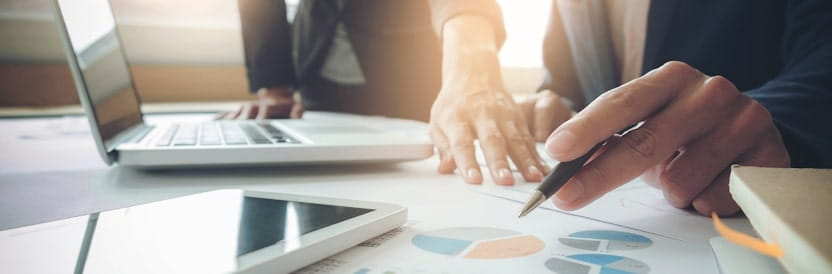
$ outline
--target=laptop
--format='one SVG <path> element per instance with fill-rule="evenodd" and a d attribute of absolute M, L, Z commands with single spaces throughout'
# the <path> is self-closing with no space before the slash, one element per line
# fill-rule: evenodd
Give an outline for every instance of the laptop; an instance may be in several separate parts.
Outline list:
<path fill-rule="evenodd" d="M 340 114 L 317 115 L 318 119 L 308 118 L 292 120 L 206 121 L 195 123 L 176 123 L 152 124 L 145 122 L 140 100 L 134 85 L 115 22 L 108 0 L 56 0 L 56 18 L 64 41 L 69 63 L 80 99 L 102 158 L 108 164 L 145 168 L 158 168 L 190 166 L 296 164 L 323 163 L 388 162 L 424 159 L 432 155 L 433 149 L 426 132 L 424 123 L 397 119 Z"/>

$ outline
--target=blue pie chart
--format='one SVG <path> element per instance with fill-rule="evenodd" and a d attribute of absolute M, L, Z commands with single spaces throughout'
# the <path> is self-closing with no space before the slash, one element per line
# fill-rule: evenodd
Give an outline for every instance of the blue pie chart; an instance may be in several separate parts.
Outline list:
<path fill-rule="evenodd" d="M 601 251 L 626 250 L 641 249 L 649 247 L 653 244 L 652 240 L 644 236 L 628 232 L 609 230 L 589 230 L 572 233 L 565 237 L 558 238 L 560 243 L 575 248 L 592 251 Z"/>
<path fill-rule="evenodd" d="M 551 271 L 555 273 L 566 274 L 589 274 L 591 270 L 594 266 L 600 266 L 599 274 L 642 274 L 649 273 L 650 269 L 648 265 L 640 261 L 633 259 L 616 255 L 602 254 L 577 254 L 567 256 L 564 258 L 555 257 L 550 259 L 545 262 L 545 266 Z"/>

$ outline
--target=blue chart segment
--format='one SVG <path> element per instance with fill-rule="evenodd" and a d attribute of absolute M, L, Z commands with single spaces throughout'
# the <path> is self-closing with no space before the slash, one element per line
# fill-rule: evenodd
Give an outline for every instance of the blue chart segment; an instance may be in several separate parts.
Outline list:
<path fill-rule="evenodd" d="M 580 249 L 594 251 L 625 250 L 639 249 L 646 248 L 652 245 L 653 241 L 645 236 L 627 232 L 607 230 L 589 230 L 572 233 L 566 237 L 561 237 L 559 240 L 562 244 Z"/>
<path fill-rule="evenodd" d="M 545 266 L 553 272 L 564 274 L 588 274 L 593 266 L 600 266 L 599 274 L 642 274 L 649 273 L 650 269 L 648 265 L 638 260 L 620 256 L 604 254 L 578 254 L 565 257 L 573 260 L 569 260 L 562 258 L 551 258 L 545 262 Z"/>
<path fill-rule="evenodd" d="M 456 255 L 465 250 L 469 245 L 473 243 L 472 241 L 454 239 L 420 234 L 415 236 L 412 241 L 413 244 L 425 250 L 444 255 Z"/>
<path fill-rule="evenodd" d="M 362 268 L 353 273 L 354 274 L 395 274 L 398 272 L 391 270 L 380 270 L 368 268 Z"/>

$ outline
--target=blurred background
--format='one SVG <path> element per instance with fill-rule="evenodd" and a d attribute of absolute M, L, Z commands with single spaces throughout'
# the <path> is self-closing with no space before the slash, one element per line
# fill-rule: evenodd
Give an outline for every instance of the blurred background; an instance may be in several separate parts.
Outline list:
<path fill-rule="evenodd" d="M 249 100 L 253 98 L 248 93 L 236 0 L 111 0 L 137 88 L 144 102 L 213 102 Z M 51 0 L 0 0 L 0 107 L 45 107 L 75 105 L 78 101 L 71 75 L 66 65 L 65 54 L 54 21 Z M 515 94 L 532 93 L 542 79 L 541 44 L 549 12 L 549 1 L 524 1 L 500 0 L 508 35 L 500 56 L 507 88 Z M 289 18 L 293 14 L 299 0 L 288 0 Z"/>

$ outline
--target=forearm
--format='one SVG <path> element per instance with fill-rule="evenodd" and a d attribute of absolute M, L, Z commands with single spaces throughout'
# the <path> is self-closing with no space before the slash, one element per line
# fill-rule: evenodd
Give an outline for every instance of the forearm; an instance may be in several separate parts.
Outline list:
<path fill-rule="evenodd" d="M 246 67 L 251 92 L 255 92 L 262 88 L 290 87 L 295 85 L 295 74 L 291 54 L 290 27 L 286 18 L 286 9 L 285 2 L 276 0 L 238 0 Z"/>
<path fill-rule="evenodd" d="M 499 76 L 498 45 L 497 39 L 489 21 L 484 17 L 477 15 L 461 15 L 453 18 L 444 25 L 442 36 L 442 48 L 443 52 L 442 69 L 443 87 L 473 80 L 478 81 L 482 80 L 485 85 L 502 86 L 502 80 Z M 482 74 L 484 68 L 488 74 L 498 73 L 494 76 Z"/>
<path fill-rule="evenodd" d="M 501 11 L 498 4 L 493 0 L 430 0 L 428 2 L 431 12 L 431 16 L 432 24 L 437 35 L 442 38 L 446 23 L 457 17 L 465 15 L 477 15 L 481 16 L 488 21 L 495 37 L 496 44 L 499 49 L 505 39 L 505 31 Z"/>

